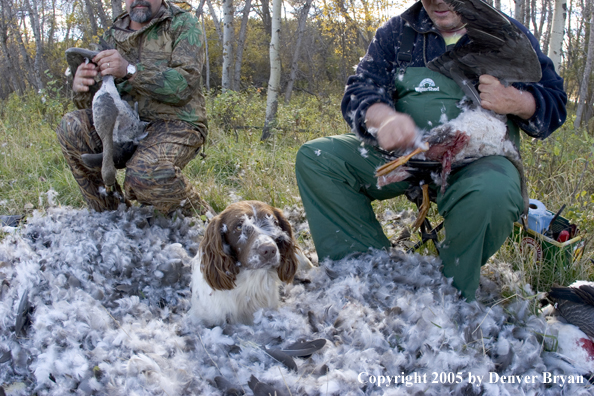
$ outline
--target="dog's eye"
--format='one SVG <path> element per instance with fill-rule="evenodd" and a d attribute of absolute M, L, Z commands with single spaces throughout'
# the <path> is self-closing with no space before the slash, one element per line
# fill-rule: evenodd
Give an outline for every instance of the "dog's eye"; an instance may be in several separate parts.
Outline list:
<path fill-rule="evenodd" d="M 242 223 L 238 223 L 236 227 L 235 228 L 236 231 L 241 231 L 243 226 L 243 224 Z"/>

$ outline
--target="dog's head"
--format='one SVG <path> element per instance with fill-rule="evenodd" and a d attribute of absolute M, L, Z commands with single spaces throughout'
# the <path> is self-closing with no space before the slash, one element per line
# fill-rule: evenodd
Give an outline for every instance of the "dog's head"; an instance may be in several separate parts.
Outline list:
<path fill-rule="evenodd" d="M 242 201 L 230 205 L 222 212 L 211 220 L 206 229 L 205 236 L 200 245 L 201 263 L 200 269 L 206 282 L 215 290 L 229 290 L 234 288 L 237 274 L 243 270 L 266 268 L 275 268 L 280 280 L 284 282 L 291 282 L 297 269 L 297 260 L 295 256 L 295 246 L 291 226 L 280 210 L 260 201 Z"/>

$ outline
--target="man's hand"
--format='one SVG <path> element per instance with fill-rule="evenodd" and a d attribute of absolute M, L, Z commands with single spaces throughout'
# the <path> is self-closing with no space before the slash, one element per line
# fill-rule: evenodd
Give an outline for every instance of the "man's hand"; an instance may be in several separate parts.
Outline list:
<path fill-rule="evenodd" d="M 503 86 L 497 78 L 490 75 L 481 75 L 479 79 L 479 84 L 478 89 L 480 92 L 481 106 L 486 109 L 494 111 L 496 113 L 505 115 L 510 114 L 516 115 L 523 119 L 527 120 L 533 116 L 536 110 L 536 103 L 532 94 L 527 91 L 521 91 L 511 85 L 507 87 Z"/>
<path fill-rule="evenodd" d="M 377 103 L 369 107 L 366 114 L 366 123 L 368 130 L 375 128 L 377 131 L 376 138 L 380 147 L 385 150 L 390 151 L 397 149 L 404 149 L 413 147 L 417 137 L 416 126 L 412 118 L 406 114 L 397 112 L 387 105 L 382 103 Z"/>
<path fill-rule="evenodd" d="M 73 91 L 78 92 L 89 92 L 89 87 L 95 84 L 94 78 L 98 72 L 96 65 L 92 63 L 81 63 L 76 71 L 73 81 Z"/>
<path fill-rule="evenodd" d="M 102 76 L 111 75 L 117 78 L 122 78 L 126 76 L 127 72 L 128 61 L 122 57 L 118 51 L 113 49 L 111 50 L 106 50 L 101 52 L 93 58 L 93 62 L 97 64 Z"/>

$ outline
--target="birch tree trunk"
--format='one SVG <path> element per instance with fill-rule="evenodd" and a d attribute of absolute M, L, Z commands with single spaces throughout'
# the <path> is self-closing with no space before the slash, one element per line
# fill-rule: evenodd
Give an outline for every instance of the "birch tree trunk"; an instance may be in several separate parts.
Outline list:
<path fill-rule="evenodd" d="M 240 87 L 241 68 L 244 49 L 247 31 L 247 26 L 249 19 L 249 15 L 251 8 L 251 0 L 245 0 L 245 4 L 243 12 L 243 16 L 236 48 L 235 66 L 234 70 L 233 87 L 234 91 L 239 91 Z"/>
<path fill-rule="evenodd" d="M 195 15 L 198 20 L 202 20 L 203 22 L 203 9 L 205 2 L 205 0 L 201 0 L 199 6 L 197 7 Z M 203 31 L 204 29 L 204 23 L 203 25 Z"/>
<path fill-rule="evenodd" d="M 102 1 L 97 1 L 94 5 L 96 8 L 96 13 L 98 16 L 101 23 L 101 27 L 105 30 L 109 28 L 111 24 L 103 7 L 103 5 Z"/>
<path fill-rule="evenodd" d="M 91 29 L 91 33 L 93 37 L 98 35 L 98 26 L 96 22 L 92 4 L 90 0 L 84 0 L 85 8 L 89 21 Z"/>
<path fill-rule="evenodd" d="M 547 28 L 543 32 L 544 37 L 543 42 L 541 49 L 544 53 L 548 53 L 550 48 L 550 43 L 552 30 L 553 20 L 555 5 L 552 0 L 547 0 L 547 11 L 546 9 L 547 16 Z"/>
<path fill-rule="evenodd" d="M 303 36 L 305 30 L 306 22 L 311 4 L 313 0 L 306 0 L 306 2 L 304 5 L 299 17 L 297 37 L 295 45 L 295 49 L 292 60 L 290 75 L 285 94 L 285 103 L 289 103 L 290 101 L 298 67 L 298 62 L 300 53 L 300 49 Z"/>
<path fill-rule="evenodd" d="M 210 92 L 210 61 L 208 44 L 208 40 L 205 31 L 204 16 L 202 13 L 202 29 L 203 37 L 205 48 L 205 82 L 206 90 Z"/>
<path fill-rule="evenodd" d="M 20 77 L 23 73 L 17 73 L 18 63 L 11 54 L 12 52 L 8 45 L 8 26 L 6 25 L 3 13 L 0 17 L 0 24 L 1 32 L 0 36 L 1 42 L 1 48 L 0 52 L 2 55 L 2 62 L 4 63 L 4 67 L 10 79 L 10 84 L 13 90 L 20 94 L 22 94 L 25 90 L 25 83 Z"/>
<path fill-rule="evenodd" d="M 16 61 L 15 67 L 20 68 L 21 76 L 22 74 L 31 86 L 36 86 L 34 74 L 35 75 L 33 66 L 24 41 L 23 38 L 27 35 L 22 34 L 21 30 L 17 24 L 17 19 L 10 5 L 10 1 L 7 1 L 3 4 L 6 8 L 8 13 L 8 17 L 7 21 L 9 25 L 12 36 L 16 40 L 20 55 L 20 60 L 24 63 L 20 64 L 19 57 L 15 55 Z"/>
<path fill-rule="evenodd" d="M 567 69 L 571 69 L 573 67 L 574 59 L 574 44 L 573 46 L 574 37 L 572 31 L 572 22 L 571 18 L 567 18 L 567 32 L 568 40 L 566 61 L 566 65 Z M 571 17 L 573 9 L 573 4 L 574 0 L 569 0 L 569 5 L 567 14 Z M 564 79 L 564 91 L 568 92 L 569 83 L 569 79 Z"/>
<path fill-rule="evenodd" d="M 550 1 L 544 0 L 542 2 L 542 7 L 539 14 L 538 30 L 539 34 L 539 42 L 542 43 L 544 38 L 547 34 L 544 30 L 544 25 L 545 21 L 550 25 L 551 23 L 550 12 L 547 11 L 551 8 Z M 536 19 L 537 11 L 536 13 L 536 9 L 533 14 L 533 18 Z M 536 21 L 534 19 L 533 24 L 536 25 Z"/>
<path fill-rule="evenodd" d="M 559 73 L 559 68 L 561 63 L 561 59 L 563 42 L 566 12 L 566 0 L 556 0 L 555 2 L 553 20 L 552 22 L 551 33 L 548 50 L 548 56 L 553 62 L 555 70 Z"/>
<path fill-rule="evenodd" d="M 593 109 L 592 105 L 594 102 L 594 92 L 592 92 L 590 96 L 589 100 L 587 100 L 582 118 L 582 122 L 587 124 L 588 122 L 592 117 L 593 113 Z M 588 125 L 585 126 L 588 128 Z"/>
<path fill-rule="evenodd" d="M 233 47 L 234 36 L 233 25 L 233 19 L 234 13 L 233 0 L 223 0 L 223 11 L 224 15 L 223 20 L 223 54 L 222 77 L 222 86 L 223 90 L 230 90 L 233 88 L 232 79 Z"/>
<path fill-rule="evenodd" d="M 260 0 L 261 10 L 260 14 L 264 27 L 265 30 L 268 35 L 271 35 L 272 27 L 272 18 L 270 14 L 269 4 L 269 0 Z"/>
<path fill-rule="evenodd" d="M 276 118 L 278 106 L 278 96 L 280 88 L 281 63 L 280 56 L 280 41 L 281 19 L 281 10 L 282 0 L 273 0 L 273 11 L 271 27 L 271 38 L 269 50 L 270 56 L 270 76 L 268 85 L 267 98 L 266 118 L 261 140 L 266 140 L 270 135 L 270 129 Z"/>
<path fill-rule="evenodd" d="M 111 0 L 112 12 L 112 20 L 113 20 L 118 16 L 123 13 L 122 1 L 120 0 Z"/>
<path fill-rule="evenodd" d="M 579 92 L 579 100 L 576 112 L 576 118 L 574 122 L 574 128 L 579 128 L 581 124 L 583 113 L 584 115 L 587 100 L 590 77 L 592 71 L 592 67 L 594 59 L 594 13 L 592 13 L 590 17 L 590 31 L 586 62 Z"/>
<path fill-rule="evenodd" d="M 514 14 L 514 18 L 520 22 L 520 23 L 524 23 L 525 9 L 525 0 L 514 0 L 515 2 Z"/>
<path fill-rule="evenodd" d="M 11 26 L 12 9 L 6 0 L 2 0 L 0 4 L 2 5 L 2 9 L 0 13 L 0 54 L 2 54 L 2 58 L 0 62 L 4 63 L 3 67 L 7 72 L 9 82 L 12 90 L 20 94 L 24 92 L 26 87 L 25 80 L 22 78 L 24 73 L 15 73 L 19 69 L 18 58 L 18 54 L 14 54 L 14 53 L 9 46 L 9 37 Z"/>
<path fill-rule="evenodd" d="M 41 31 L 41 24 L 37 7 L 37 2 L 33 0 L 33 6 L 29 0 L 24 0 L 28 11 L 35 42 L 36 52 L 34 62 L 34 67 L 36 87 L 39 90 L 44 88 L 42 77 L 44 70 L 43 63 L 43 43 Z"/>
<path fill-rule="evenodd" d="M 52 51 L 54 44 L 54 39 L 56 23 L 56 0 L 51 0 L 51 5 L 52 15 L 49 22 L 50 26 L 48 36 L 47 44 L 49 52 L 53 52 Z"/>
<path fill-rule="evenodd" d="M 211 16 L 213 20 L 214 26 L 215 24 L 215 29 L 219 38 L 219 41 L 221 45 L 222 46 L 224 42 L 223 38 L 223 34 L 221 28 L 220 23 L 216 14 L 216 12 L 213 6 L 212 5 L 211 0 L 206 0 L 208 5 Z"/>

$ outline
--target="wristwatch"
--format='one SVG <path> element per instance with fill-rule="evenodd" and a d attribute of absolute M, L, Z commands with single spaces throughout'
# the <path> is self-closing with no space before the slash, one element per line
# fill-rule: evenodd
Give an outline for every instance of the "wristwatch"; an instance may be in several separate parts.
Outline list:
<path fill-rule="evenodd" d="M 131 78 L 137 71 L 136 65 L 129 63 L 126 70 L 127 72 L 127 73 L 124 78 L 124 80 L 127 80 Z"/>

